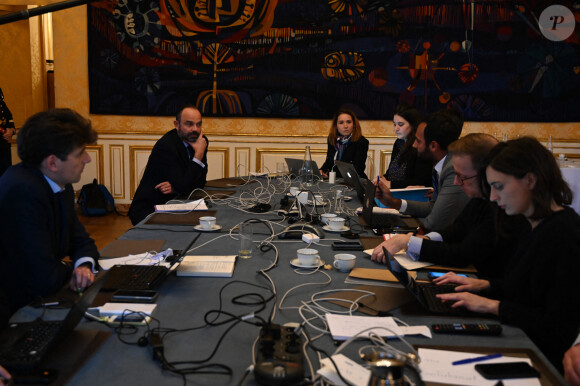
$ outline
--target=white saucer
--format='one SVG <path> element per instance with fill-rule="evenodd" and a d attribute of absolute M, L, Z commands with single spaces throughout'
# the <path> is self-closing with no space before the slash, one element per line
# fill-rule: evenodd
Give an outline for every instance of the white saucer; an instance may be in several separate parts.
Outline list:
<path fill-rule="evenodd" d="M 352 200 L 352 197 L 350 196 L 346 196 L 342 197 L 343 199 L 343 201 L 348 201 Z"/>
<path fill-rule="evenodd" d="M 295 268 L 308 269 L 314 269 L 325 265 L 325 262 L 321 259 L 320 259 L 318 264 L 312 265 L 301 265 L 298 258 L 295 258 L 290 261 L 290 265 Z"/>
<path fill-rule="evenodd" d="M 347 226 L 343 225 L 343 227 L 342 228 L 337 230 L 330 228 L 330 226 L 328 225 L 326 225 L 322 227 L 325 231 L 334 232 L 341 232 L 350 230 L 351 229 Z"/>
<path fill-rule="evenodd" d="M 198 225 L 194 226 L 194 229 L 198 231 L 205 232 L 211 232 L 219 230 L 223 228 L 219 225 L 215 224 L 212 228 L 208 229 L 204 228 L 200 225 Z"/>

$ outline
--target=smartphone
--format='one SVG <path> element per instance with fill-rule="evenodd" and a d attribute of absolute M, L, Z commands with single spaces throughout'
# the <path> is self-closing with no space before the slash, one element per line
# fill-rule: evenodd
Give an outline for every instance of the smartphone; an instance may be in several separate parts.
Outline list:
<path fill-rule="evenodd" d="M 360 242 L 361 241 L 336 241 L 331 244 L 332 249 L 336 251 L 360 251 L 365 250 Z"/>
<path fill-rule="evenodd" d="M 158 296 L 158 292 L 151 290 L 117 290 L 113 295 L 111 299 L 112 302 L 131 303 L 154 303 Z"/>
<path fill-rule="evenodd" d="M 431 279 L 437 278 L 442 276 L 447 272 L 439 272 L 432 271 L 428 272 L 428 277 Z M 457 276 L 468 277 L 466 274 L 457 274 Z"/>
<path fill-rule="evenodd" d="M 512 362 L 508 363 L 480 364 L 475 365 L 475 370 L 485 378 L 488 379 L 502 379 L 525 378 L 539 378 L 540 374 L 538 371 L 526 362 Z"/>

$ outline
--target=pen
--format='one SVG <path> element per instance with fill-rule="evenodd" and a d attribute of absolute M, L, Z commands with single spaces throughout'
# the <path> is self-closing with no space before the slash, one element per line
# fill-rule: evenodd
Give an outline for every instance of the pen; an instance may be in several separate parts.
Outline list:
<path fill-rule="evenodd" d="M 464 359 L 452 362 L 452 365 L 459 365 L 466 364 L 488 360 L 502 357 L 502 353 L 497 353 L 499 354 L 494 354 L 483 356 L 471 358 Z"/>

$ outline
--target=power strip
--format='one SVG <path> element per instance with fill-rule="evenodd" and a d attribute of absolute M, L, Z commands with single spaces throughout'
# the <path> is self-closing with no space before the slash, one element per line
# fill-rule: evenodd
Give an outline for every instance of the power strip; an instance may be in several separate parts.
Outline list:
<path fill-rule="evenodd" d="M 303 381 L 304 377 L 304 371 L 302 347 L 302 341 L 300 337 L 294 333 L 297 324 L 293 323 L 289 323 L 282 326 L 271 324 L 266 328 L 262 328 L 259 341 L 257 346 L 258 354 L 254 370 L 255 379 L 260 385 L 271 386 L 279 386 L 294 385 Z"/>

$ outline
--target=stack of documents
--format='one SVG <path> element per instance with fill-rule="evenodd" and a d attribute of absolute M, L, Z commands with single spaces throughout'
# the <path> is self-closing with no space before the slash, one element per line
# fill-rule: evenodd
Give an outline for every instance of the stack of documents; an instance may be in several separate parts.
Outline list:
<path fill-rule="evenodd" d="M 225 256 L 186 256 L 178 267 L 177 276 L 193 276 L 216 277 L 232 277 L 234 270 L 236 255 L 227 255 Z"/>

